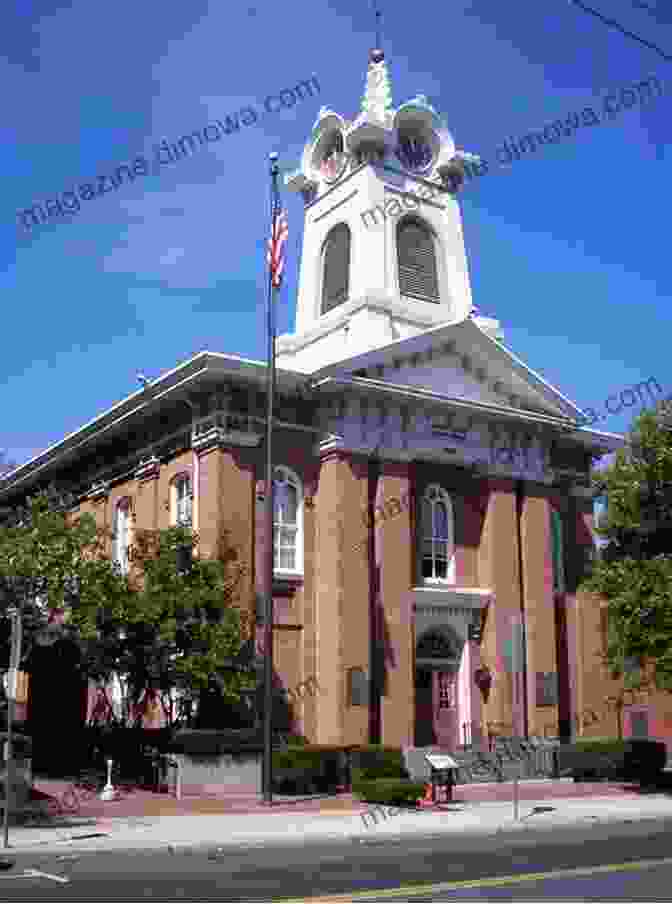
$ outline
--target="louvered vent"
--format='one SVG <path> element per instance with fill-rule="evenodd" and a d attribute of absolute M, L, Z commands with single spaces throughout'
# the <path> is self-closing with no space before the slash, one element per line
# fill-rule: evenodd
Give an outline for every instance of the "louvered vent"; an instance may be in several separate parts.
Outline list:
<path fill-rule="evenodd" d="M 436 303 L 439 302 L 438 282 L 434 242 L 431 232 L 416 221 L 406 220 L 399 225 L 397 231 L 397 244 L 400 294 Z"/>
<path fill-rule="evenodd" d="M 323 280 L 322 305 L 322 314 L 327 313 L 335 307 L 347 300 L 349 284 L 350 248 L 351 239 L 349 226 L 340 223 L 330 231 L 325 241 L 323 264 L 324 269 Z"/>

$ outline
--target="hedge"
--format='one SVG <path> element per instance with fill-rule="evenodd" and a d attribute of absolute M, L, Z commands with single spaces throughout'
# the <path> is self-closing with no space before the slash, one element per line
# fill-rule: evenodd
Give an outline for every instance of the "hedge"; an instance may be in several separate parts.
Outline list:
<path fill-rule="evenodd" d="M 647 739 L 629 739 L 626 744 L 624 768 L 627 777 L 636 777 L 641 781 L 654 778 L 664 770 L 667 759 L 667 749 L 664 742 Z"/>
<path fill-rule="evenodd" d="M 362 781 L 386 778 L 397 779 L 409 777 L 406 769 L 402 752 L 400 748 L 392 747 L 385 747 L 381 745 L 368 745 L 354 748 L 350 748 L 353 781 Z"/>
<path fill-rule="evenodd" d="M 571 749 L 577 752 L 589 753 L 612 754 L 624 755 L 626 748 L 626 741 L 615 738 L 589 738 L 578 740 L 566 748 Z"/>
<path fill-rule="evenodd" d="M 294 746 L 281 751 L 277 751 L 273 753 L 272 764 L 274 770 L 295 770 L 302 769 L 308 772 L 320 772 L 323 756 L 321 751 L 317 751 L 301 746 Z"/>
<path fill-rule="evenodd" d="M 220 756 L 226 753 L 260 750 L 263 743 L 261 733 L 256 729 L 233 730 L 229 729 L 187 729 L 176 732 L 169 744 L 169 752 L 195 756 Z"/>
<path fill-rule="evenodd" d="M 418 801 L 423 798 L 425 791 L 425 783 L 417 783 L 399 779 L 384 778 L 370 781 L 353 782 L 353 792 L 360 798 L 368 803 L 394 804 L 398 805 L 402 804 L 416 806 Z"/>
<path fill-rule="evenodd" d="M 664 768 L 667 758 L 666 746 L 663 742 L 646 739 L 587 738 L 559 748 L 557 755 L 561 771 L 569 770 L 576 780 L 588 778 L 620 778 L 644 782 L 655 780 Z"/>

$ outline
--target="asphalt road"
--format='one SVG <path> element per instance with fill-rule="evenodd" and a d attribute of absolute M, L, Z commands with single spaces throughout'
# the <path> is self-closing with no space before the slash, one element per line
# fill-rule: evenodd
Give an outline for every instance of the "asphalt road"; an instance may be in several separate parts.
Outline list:
<path fill-rule="evenodd" d="M 306 900 L 347 894 L 346 900 L 385 900 L 450 901 L 474 898 L 535 899 L 672 900 L 672 820 L 653 820 L 637 824 L 566 829 L 495 838 L 419 838 L 405 842 L 376 839 L 372 828 L 370 842 L 240 850 L 193 849 L 192 853 L 160 851 L 99 852 L 36 854 L 9 854 L 16 862 L 12 870 L 0 872 L 0 901 L 237 901 Z M 598 867 L 608 865 L 612 870 L 530 880 L 529 874 Z M 417 885 L 428 883 L 452 883 L 450 888 L 427 889 Z M 480 880 L 476 887 L 459 887 L 454 884 Z M 501 883 L 502 876 L 523 879 Z M 648 865 L 668 857 L 664 864 Z"/>

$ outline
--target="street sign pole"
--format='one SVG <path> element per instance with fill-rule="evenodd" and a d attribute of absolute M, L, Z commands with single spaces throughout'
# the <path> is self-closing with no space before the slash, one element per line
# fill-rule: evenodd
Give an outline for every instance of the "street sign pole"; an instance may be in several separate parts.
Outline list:
<path fill-rule="evenodd" d="M 4 751 L 5 771 L 5 805 L 3 813 L 3 831 L 4 839 L 3 846 L 6 850 L 9 846 L 9 817 L 11 802 L 12 776 L 13 769 L 12 734 L 14 711 L 17 689 L 17 675 L 21 654 L 22 626 L 19 609 L 14 608 L 7 610 L 12 620 L 10 666 L 9 665 L 7 695 L 8 704 L 7 711 L 7 738 Z"/>

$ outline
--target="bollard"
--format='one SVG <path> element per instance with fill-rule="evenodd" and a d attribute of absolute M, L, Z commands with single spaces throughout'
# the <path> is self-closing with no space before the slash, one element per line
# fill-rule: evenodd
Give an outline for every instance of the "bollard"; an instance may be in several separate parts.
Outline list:
<path fill-rule="evenodd" d="M 513 799 L 514 817 L 514 821 L 518 821 L 519 815 L 519 797 L 518 780 L 518 776 L 515 776 L 513 780 Z"/>
<path fill-rule="evenodd" d="M 111 759 L 106 759 L 107 767 L 107 782 L 105 786 L 98 796 L 102 801 L 111 801 L 117 799 L 117 793 L 111 781 L 111 775 L 113 760 Z"/>

